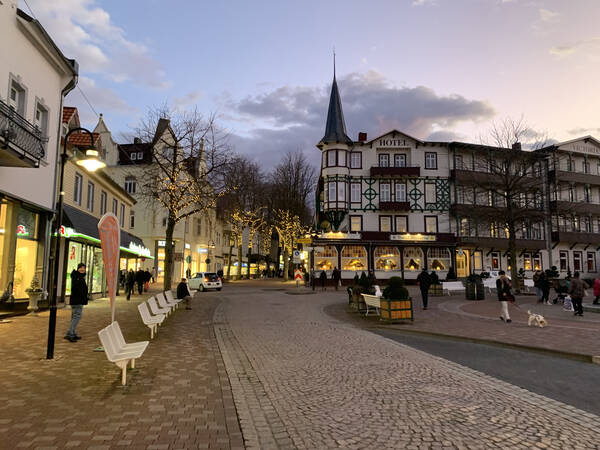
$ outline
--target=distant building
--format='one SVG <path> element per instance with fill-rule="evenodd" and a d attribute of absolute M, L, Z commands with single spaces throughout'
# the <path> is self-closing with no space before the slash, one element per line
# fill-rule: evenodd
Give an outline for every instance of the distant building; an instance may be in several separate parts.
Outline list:
<path fill-rule="evenodd" d="M 0 284 L 1 304 L 11 303 L 12 298 L 23 299 L 28 297 L 26 291 L 35 276 L 46 290 L 48 278 L 51 222 L 55 209 L 57 162 L 63 97 L 77 85 L 78 63 L 65 57 L 38 21 L 17 8 L 17 0 L 5 0 L 0 3 L 0 27 L 2 38 L 0 49 L 0 156 Z"/>

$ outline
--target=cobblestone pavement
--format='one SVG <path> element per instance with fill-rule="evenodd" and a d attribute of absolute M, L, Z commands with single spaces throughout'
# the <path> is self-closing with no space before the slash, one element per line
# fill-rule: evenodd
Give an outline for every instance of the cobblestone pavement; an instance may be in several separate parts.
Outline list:
<path fill-rule="evenodd" d="M 216 294 L 201 294 L 194 299 L 194 308 L 190 312 L 181 307 L 167 319 L 133 370 L 128 373 L 128 386 L 122 387 L 120 383 L 120 371 L 115 364 L 108 362 L 104 353 L 92 351 L 100 345 L 96 332 L 110 322 L 108 300 L 95 300 L 85 307 L 78 332 L 84 339 L 72 344 L 62 338 L 70 320 L 70 309 L 58 310 L 55 359 L 50 361 L 44 359 L 47 339 L 48 313 L 13 318 L 11 323 L 0 324 L 0 448 L 75 449 L 102 449 L 128 447 L 135 449 L 200 448 L 243 449 L 244 445 L 229 383 L 213 330 L 212 317 L 219 298 Z M 150 331 L 141 322 L 136 308 L 142 297 L 135 295 L 130 303 L 119 297 L 116 315 L 127 341 L 148 340 Z"/>
<path fill-rule="evenodd" d="M 599 448 L 600 438 L 596 428 L 600 418 L 556 401 L 535 394 L 464 367 L 391 341 L 335 319 L 325 313 L 324 308 L 341 301 L 341 292 L 313 295 L 287 295 L 282 292 L 229 288 L 215 314 L 215 331 L 230 380 L 246 444 L 250 448 L 436 448 Z"/>

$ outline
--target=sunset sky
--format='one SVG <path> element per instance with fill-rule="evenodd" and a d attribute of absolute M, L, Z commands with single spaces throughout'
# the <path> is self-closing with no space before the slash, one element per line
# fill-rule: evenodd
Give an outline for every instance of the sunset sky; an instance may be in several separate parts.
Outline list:
<path fill-rule="evenodd" d="M 359 131 L 366 131 L 371 138 L 393 127 L 422 139 L 443 140 L 457 139 L 478 142 L 493 120 L 523 115 L 533 129 L 559 141 L 590 134 L 600 137 L 600 32 L 597 24 L 600 17 L 600 0 L 470 0 L 272 1 L 94 0 L 27 0 L 33 12 L 67 56 L 76 58 L 80 65 L 80 87 L 119 140 L 120 132 L 129 132 L 149 106 L 168 102 L 183 109 L 196 105 L 204 113 L 218 112 L 221 125 L 228 129 L 236 149 L 270 165 L 274 152 L 299 149 L 319 161 L 314 145 L 322 138 L 332 75 L 332 48 L 337 50 L 337 75 L 349 135 L 355 139 Z M 76 89 L 65 102 L 78 107 L 84 124 L 93 127 L 98 118 Z M 19 7 L 30 12 L 22 0 Z"/>

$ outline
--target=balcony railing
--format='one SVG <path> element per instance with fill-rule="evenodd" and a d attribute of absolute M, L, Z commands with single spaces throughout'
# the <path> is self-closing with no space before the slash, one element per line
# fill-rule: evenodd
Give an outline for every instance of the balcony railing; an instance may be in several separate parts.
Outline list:
<path fill-rule="evenodd" d="M 416 177 L 420 176 L 420 167 L 380 167 L 374 166 L 370 168 L 370 175 L 373 176 L 416 176 Z"/>
<path fill-rule="evenodd" d="M 19 157 L 15 159 L 28 160 L 36 165 L 39 164 L 39 160 L 43 158 L 45 154 L 44 145 L 49 139 L 43 135 L 41 130 L 33 125 L 15 111 L 0 99 L 0 139 L 1 147 L 5 149 L 11 149 Z M 6 158 L 2 155 L 0 165 L 19 166 L 28 166 L 28 164 L 19 164 L 18 162 L 10 161 L 10 157 Z"/>
<path fill-rule="evenodd" d="M 550 181 L 555 182 L 561 182 L 559 181 L 581 183 L 595 185 L 600 185 L 600 175 L 596 174 L 580 172 L 576 172 L 563 170 L 550 170 L 549 175 Z"/>

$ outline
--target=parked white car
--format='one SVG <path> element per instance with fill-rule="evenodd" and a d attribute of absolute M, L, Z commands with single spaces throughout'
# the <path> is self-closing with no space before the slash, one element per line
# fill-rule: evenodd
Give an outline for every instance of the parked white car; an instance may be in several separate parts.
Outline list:
<path fill-rule="evenodd" d="M 193 277 L 188 280 L 188 284 L 189 288 L 193 290 L 197 290 L 201 292 L 210 289 L 215 289 L 219 292 L 222 288 L 222 281 L 220 277 L 215 273 L 207 272 L 202 272 L 200 273 L 196 273 Z"/>

